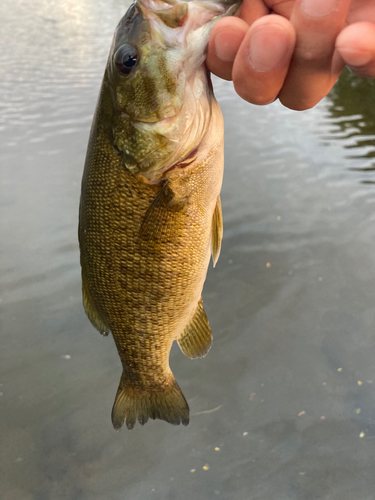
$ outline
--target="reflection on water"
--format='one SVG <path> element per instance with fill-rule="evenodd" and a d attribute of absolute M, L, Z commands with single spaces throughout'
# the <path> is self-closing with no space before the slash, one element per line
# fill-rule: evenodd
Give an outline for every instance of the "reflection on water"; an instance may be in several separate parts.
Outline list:
<path fill-rule="evenodd" d="M 77 226 L 80 183 L 89 129 L 113 31 L 126 6 L 122 0 L 1 0 L 0 5 L 0 135 L 0 471 L 0 500 L 125 500 L 206 498 L 281 500 L 372 500 L 375 489 L 374 464 L 375 411 L 374 334 L 375 259 L 374 188 L 362 182 L 374 182 L 374 82 L 345 73 L 328 98 L 307 113 L 291 112 L 277 103 L 264 107 L 248 106 L 234 94 L 231 84 L 215 79 L 215 89 L 225 117 L 226 168 L 223 188 L 224 234 L 222 254 L 215 270 L 210 269 L 204 291 L 205 306 L 214 332 L 214 346 L 205 360 L 189 361 L 175 348 L 171 356 L 172 369 L 191 407 L 191 422 L 186 429 L 152 421 L 131 431 L 113 432 L 109 413 L 121 371 L 112 338 L 103 339 L 95 332 L 82 311 Z"/>
<path fill-rule="evenodd" d="M 343 148 L 353 150 L 347 157 L 354 160 L 363 160 L 353 162 L 352 170 L 369 171 L 375 171 L 375 80 L 371 79 L 362 79 L 353 74 L 349 70 L 345 70 L 337 83 L 329 95 L 327 101 L 332 102 L 327 107 L 331 117 L 331 121 L 335 126 L 328 139 L 332 140 L 339 139 L 343 141 Z M 367 179 L 365 182 L 375 182 Z"/>
<path fill-rule="evenodd" d="M 113 31 L 113 14 L 122 15 L 124 2 L 101 2 L 62 0 L 55 2 L 37 0 L 32 2 L 3 0 L 0 5 L 1 33 L 1 42 L 2 48 L 0 60 L 3 75 L 1 101 L 0 130 L 7 130 L 9 134 L 7 146 L 16 146 L 21 142 L 37 143 L 47 141 L 52 136 L 58 134 L 67 134 L 80 130 L 81 125 L 88 126 L 90 116 L 79 117 L 74 115 L 77 108 L 77 94 L 73 89 L 82 87 L 91 90 L 90 97 L 95 101 L 95 92 L 92 91 L 92 81 L 100 82 L 103 66 L 97 65 L 95 61 L 104 61 L 108 53 L 108 43 Z"/>

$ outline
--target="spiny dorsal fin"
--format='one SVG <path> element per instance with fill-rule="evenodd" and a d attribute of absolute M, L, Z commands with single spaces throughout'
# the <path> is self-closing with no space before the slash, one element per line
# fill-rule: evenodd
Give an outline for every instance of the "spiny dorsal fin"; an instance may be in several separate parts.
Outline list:
<path fill-rule="evenodd" d="M 185 199 L 178 199 L 172 190 L 167 181 L 157 194 L 148 209 L 146 213 L 140 229 L 139 236 L 142 239 L 149 242 L 158 240 L 167 234 L 169 238 L 178 236 L 178 224 L 176 224 L 176 220 L 181 217 L 181 213 L 187 213 L 187 203 Z M 173 231 L 171 231 L 171 227 L 175 227 Z"/>
<path fill-rule="evenodd" d="M 85 312 L 93 326 L 104 336 L 108 336 L 110 330 L 107 324 L 103 320 L 97 310 L 93 302 L 87 286 L 86 280 L 82 276 L 82 286 L 83 304 Z"/>
<path fill-rule="evenodd" d="M 201 297 L 196 311 L 190 323 L 186 326 L 184 331 L 177 341 L 182 351 L 187 357 L 191 358 L 204 357 L 208 352 L 212 344 L 212 334 L 208 319 L 203 307 L 203 301 Z"/>
<path fill-rule="evenodd" d="M 221 203 L 220 196 L 218 196 L 213 216 L 212 225 L 212 249 L 213 267 L 215 267 L 219 257 L 221 248 L 221 244 L 223 235 L 223 223 Z"/>

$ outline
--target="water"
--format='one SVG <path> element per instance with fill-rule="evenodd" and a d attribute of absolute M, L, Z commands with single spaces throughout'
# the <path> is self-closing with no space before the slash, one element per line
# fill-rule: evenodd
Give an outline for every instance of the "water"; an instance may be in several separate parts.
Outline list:
<path fill-rule="evenodd" d="M 279 106 L 255 107 L 241 102 L 227 82 L 215 80 L 216 93 L 223 110 L 226 127 L 226 168 L 222 197 L 225 231 L 221 257 L 215 270 L 210 269 L 203 294 L 214 335 L 214 347 L 204 360 L 190 361 L 175 347 L 171 355 L 171 366 L 191 406 L 190 426 L 173 428 L 160 420 L 117 433 L 111 427 L 110 412 L 121 371 L 113 340 L 101 338 L 85 317 L 81 304 L 77 219 L 81 177 L 89 129 L 113 31 L 125 10 L 124 1 L 2 0 L 0 7 L 0 61 L 3 78 L 0 84 L 1 181 L 0 198 L 0 332 L 1 338 L 0 395 L 0 499 L 5 500 L 125 500 L 205 498 L 270 500 L 370 500 L 374 499 L 375 419 L 375 306 L 375 232 L 374 217 L 375 85 L 373 80 L 360 80 L 347 72 L 328 98 L 311 111 L 296 113 Z"/>

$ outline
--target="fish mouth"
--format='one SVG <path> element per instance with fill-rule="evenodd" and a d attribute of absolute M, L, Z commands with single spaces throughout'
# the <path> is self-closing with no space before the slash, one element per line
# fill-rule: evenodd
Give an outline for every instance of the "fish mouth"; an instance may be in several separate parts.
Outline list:
<path fill-rule="evenodd" d="M 150 31 L 151 37 L 158 41 L 163 40 L 168 40 L 168 44 L 177 45 L 186 45 L 188 38 L 190 45 L 194 45 L 195 53 L 199 45 L 203 47 L 207 44 L 212 24 L 222 17 L 230 15 L 235 15 L 243 0 L 138 0 L 137 2 L 144 12 L 150 23 Z M 192 32 L 197 32 L 194 42 L 191 36 Z"/>

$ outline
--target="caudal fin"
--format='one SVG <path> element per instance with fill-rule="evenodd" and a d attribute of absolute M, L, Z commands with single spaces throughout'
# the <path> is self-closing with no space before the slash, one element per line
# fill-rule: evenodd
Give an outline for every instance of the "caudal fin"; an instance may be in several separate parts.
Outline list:
<path fill-rule="evenodd" d="M 142 426 L 147 422 L 149 418 L 164 420 L 174 425 L 178 425 L 181 423 L 186 426 L 189 422 L 189 407 L 173 375 L 171 375 L 167 383 L 159 388 L 141 388 L 129 385 L 124 377 L 121 378 L 112 411 L 112 422 L 115 429 L 117 430 L 121 428 L 125 422 L 128 429 L 132 429 L 135 425 L 137 418 Z"/>

